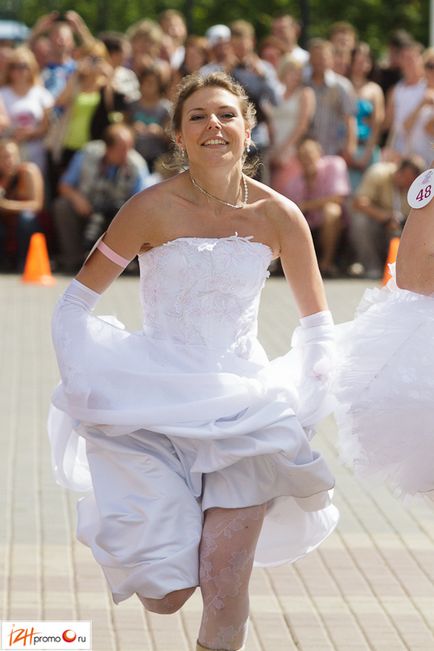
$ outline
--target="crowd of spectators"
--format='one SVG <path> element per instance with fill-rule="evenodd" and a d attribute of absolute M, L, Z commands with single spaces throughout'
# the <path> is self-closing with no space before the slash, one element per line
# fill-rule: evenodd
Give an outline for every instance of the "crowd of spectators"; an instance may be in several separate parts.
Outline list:
<path fill-rule="evenodd" d="M 0 43 L 0 270 L 22 270 L 29 238 L 37 229 L 45 232 L 55 268 L 70 274 L 76 271 L 121 204 L 133 194 L 175 172 L 166 164 L 173 143 L 168 132 L 171 104 L 179 79 L 193 72 L 227 71 L 244 87 L 256 109 L 257 123 L 252 136 L 261 164 L 259 178 L 300 205 L 312 231 L 322 273 L 326 278 L 346 274 L 376 279 L 382 275 L 390 237 L 400 233 L 409 211 L 405 193 L 414 179 L 431 162 L 434 131 L 434 48 L 425 48 L 403 29 L 391 34 L 384 55 L 376 61 L 368 43 L 359 41 L 355 27 L 342 21 L 331 25 L 328 39 L 312 38 L 306 51 L 298 44 L 299 25 L 292 16 L 284 12 L 271 19 L 270 33 L 257 44 L 253 25 L 243 20 L 210 26 L 204 35 L 189 35 L 181 12 L 166 9 L 157 20 L 143 19 L 123 33 L 109 32 L 93 35 L 77 12 L 53 12 L 38 19 L 26 43 Z"/>

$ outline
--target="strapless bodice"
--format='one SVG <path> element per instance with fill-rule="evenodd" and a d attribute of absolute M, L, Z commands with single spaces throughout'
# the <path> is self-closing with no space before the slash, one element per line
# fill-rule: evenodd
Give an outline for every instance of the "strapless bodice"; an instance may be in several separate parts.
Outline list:
<path fill-rule="evenodd" d="M 143 309 L 143 328 L 146 335 L 159 340 L 169 340 L 179 344 L 200 345 L 209 348 L 230 350 L 241 356 L 248 356 L 252 341 L 256 339 L 259 301 L 262 288 L 269 273 L 268 268 L 272 258 L 271 249 L 266 245 L 245 237 L 234 236 L 222 238 L 185 237 L 172 240 L 139 256 L 141 281 L 140 292 Z"/>

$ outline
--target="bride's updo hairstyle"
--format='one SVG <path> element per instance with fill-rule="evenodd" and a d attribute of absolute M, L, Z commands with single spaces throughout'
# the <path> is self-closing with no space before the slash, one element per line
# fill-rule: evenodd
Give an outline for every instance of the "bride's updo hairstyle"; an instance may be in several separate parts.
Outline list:
<path fill-rule="evenodd" d="M 182 116 L 184 105 L 187 99 L 197 91 L 207 88 L 212 88 L 216 87 L 224 89 L 233 95 L 238 99 L 242 115 L 248 128 L 252 130 L 256 123 L 256 112 L 243 87 L 229 75 L 223 72 L 216 72 L 206 75 L 196 73 L 186 76 L 180 83 L 177 88 L 177 93 L 173 103 L 171 131 L 172 138 L 175 142 L 175 135 L 181 131 Z M 188 167 L 188 161 L 184 154 L 175 143 L 171 168 L 184 169 Z M 255 156 L 251 157 L 245 153 L 243 157 L 243 172 L 249 175 L 253 176 L 257 169 L 260 160 Z"/>

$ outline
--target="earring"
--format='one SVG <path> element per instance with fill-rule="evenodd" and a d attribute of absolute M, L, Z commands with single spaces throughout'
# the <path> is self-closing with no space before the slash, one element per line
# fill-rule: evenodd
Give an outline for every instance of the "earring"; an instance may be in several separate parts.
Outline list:
<path fill-rule="evenodd" d="M 250 152 L 250 145 L 251 144 L 247 143 L 245 149 L 246 154 L 249 154 Z"/>

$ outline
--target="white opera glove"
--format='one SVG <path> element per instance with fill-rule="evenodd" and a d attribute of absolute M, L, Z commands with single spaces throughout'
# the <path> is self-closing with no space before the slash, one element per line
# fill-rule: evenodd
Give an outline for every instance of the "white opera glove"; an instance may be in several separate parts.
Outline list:
<path fill-rule="evenodd" d="M 52 338 L 62 379 L 68 392 L 86 393 L 88 388 L 77 390 L 78 380 L 83 386 L 83 367 L 91 361 L 89 351 L 93 349 L 88 342 L 95 339 L 92 321 L 96 318 L 90 314 L 100 297 L 98 293 L 74 279 L 69 285 L 57 303 L 52 318 Z"/>
<path fill-rule="evenodd" d="M 88 312 L 92 311 L 101 295 L 83 284 L 74 278 L 66 289 L 59 302 L 62 303 L 72 304 L 83 309 Z"/>
<path fill-rule="evenodd" d="M 300 371 L 297 385 L 299 396 L 299 407 L 297 411 L 297 415 L 301 423 L 309 434 L 313 434 L 313 426 L 332 410 L 332 399 L 329 391 L 334 370 L 335 350 L 335 331 L 333 319 L 330 311 L 325 310 L 300 319 L 300 326 L 294 331 L 292 339 L 292 346 L 298 352 Z"/>
<path fill-rule="evenodd" d="M 58 343 L 65 338 L 66 333 L 75 331 L 79 337 L 80 323 L 84 325 L 90 312 L 92 311 L 101 295 L 77 281 L 79 280 L 73 279 L 57 303 L 53 314 L 52 323 L 52 335 L 54 344 L 57 352 Z"/>

